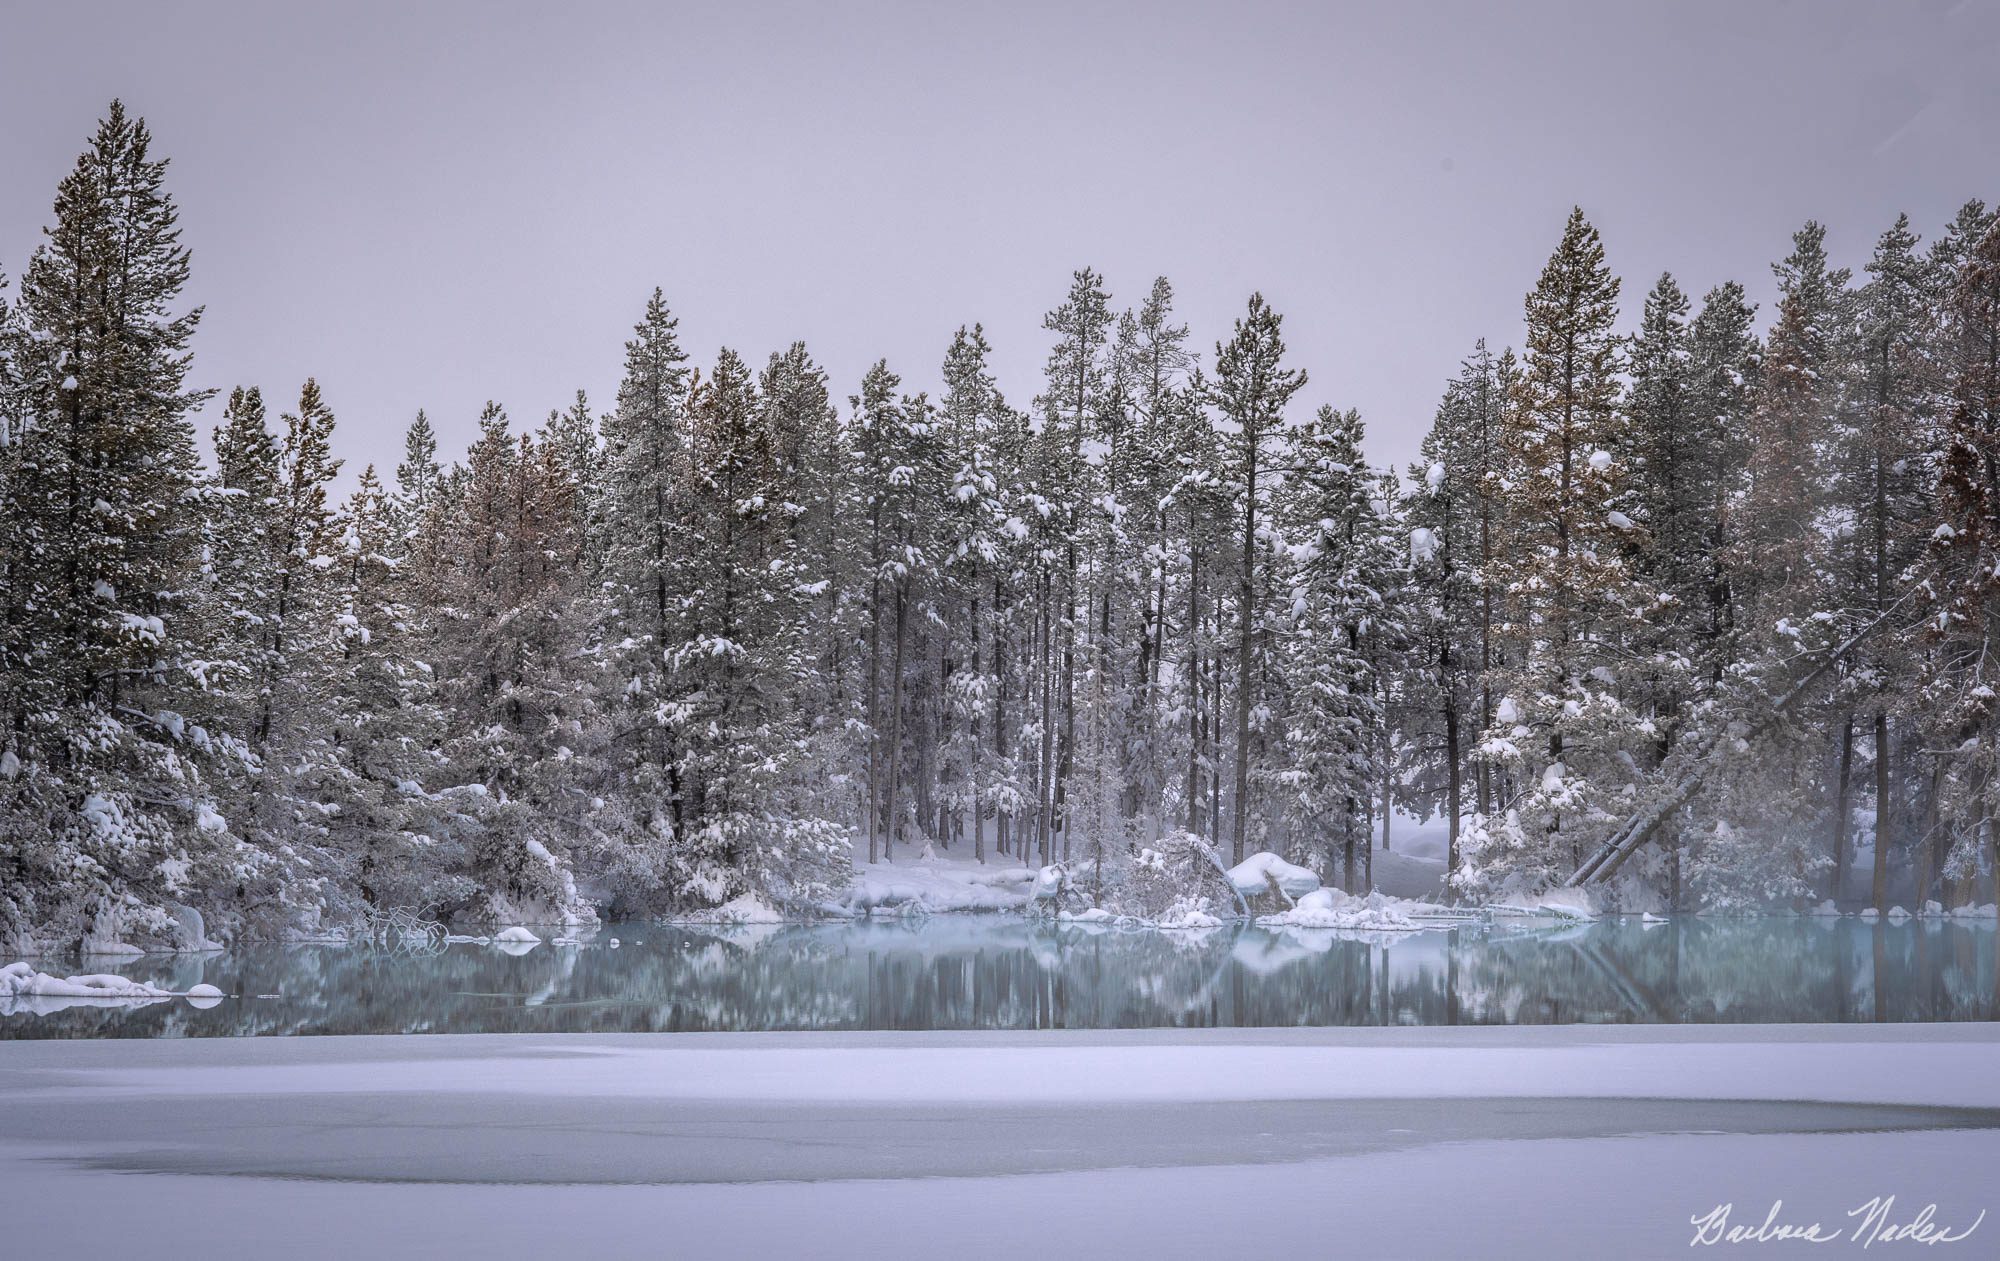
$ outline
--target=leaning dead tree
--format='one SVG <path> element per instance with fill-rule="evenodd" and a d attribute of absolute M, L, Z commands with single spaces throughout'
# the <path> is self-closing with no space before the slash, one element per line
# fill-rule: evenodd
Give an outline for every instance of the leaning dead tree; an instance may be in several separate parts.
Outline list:
<path fill-rule="evenodd" d="M 1747 742 L 1756 740 L 1779 724 L 1793 705 L 1865 641 L 1884 626 L 1908 599 L 1907 595 L 1884 610 L 1830 652 L 1772 703 L 1768 713 L 1739 736 L 1732 737 L 1726 726 L 1715 731 L 1687 760 L 1686 769 L 1676 776 L 1666 791 L 1626 818 L 1563 884 L 1572 888 L 1609 879 L 1634 854 L 1645 845 L 1668 819 L 1694 799 L 1700 792 L 1723 743 L 1739 738 Z"/>

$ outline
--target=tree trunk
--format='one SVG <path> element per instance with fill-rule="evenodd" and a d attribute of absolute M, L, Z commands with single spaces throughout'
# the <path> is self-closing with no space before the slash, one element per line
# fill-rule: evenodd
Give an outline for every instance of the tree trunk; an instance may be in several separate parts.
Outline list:
<path fill-rule="evenodd" d="M 1244 860 L 1248 814 L 1249 730 L 1253 625 L 1258 434 L 1248 422 L 1245 426 L 1246 472 L 1241 558 L 1238 593 L 1238 634 L 1237 691 L 1235 711 L 1234 788 L 1232 831 L 1232 852 L 1236 864 Z"/>
<path fill-rule="evenodd" d="M 1890 753 L 1888 722 L 1885 710 L 1878 709 L 1875 718 L 1875 829 L 1871 902 L 1878 911 L 1887 911 L 1888 870 L 1887 863 L 1890 835 L 1889 761 Z"/>
<path fill-rule="evenodd" d="M 1835 872 L 1832 896 L 1837 901 L 1845 896 L 1850 861 L 1848 839 L 1851 812 L 1849 797 L 1854 741 L 1853 717 L 1851 713 L 1843 721 L 1841 753 L 1837 784 L 1833 842 L 1835 863 Z"/>
<path fill-rule="evenodd" d="M 1455 700 L 1448 700 L 1444 712 L 1444 719 L 1447 761 L 1447 812 L 1448 834 L 1446 885 L 1458 873 L 1462 800 L 1462 777 L 1461 773 L 1459 717 Z"/>

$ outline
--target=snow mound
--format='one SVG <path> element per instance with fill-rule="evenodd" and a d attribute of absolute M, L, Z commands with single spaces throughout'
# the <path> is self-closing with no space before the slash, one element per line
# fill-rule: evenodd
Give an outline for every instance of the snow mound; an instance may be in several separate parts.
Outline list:
<path fill-rule="evenodd" d="M 1091 907 L 1080 912 L 1072 913 L 1064 910 L 1058 914 L 1058 922 L 1084 924 L 1110 924 L 1121 918 L 1102 907 Z"/>
<path fill-rule="evenodd" d="M 515 926 L 500 930 L 491 937 L 492 942 L 507 944 L 515 943 L 524 944 L 540 944 L 541 939 L 525 927 Z"/>
<path fill-rule="evenodd" d="M 1364 896 L 1349 895 L 1333 888 L 1313 890 L 1300 898 L 1296 906 L 1284 912 L 1260 917 L 1257 922 L 1260 927 L 1376 932 L 1414 932 L 1442 926 L 1456 918 L 1444 907 L 1392 897 L 1376 891 Z"/>
<path fill-rule="evenodd" d="M 177 993 L 110 974 L 82 974 L 60 979 L 37 971 L 24 961 L 0 969 L 0 996 L 10 997 L 23 996 L 124 999 L 177 997 Z"/>
<path fill-rule="evenodd" d="M 1222 927 L 1222 919 L 1210 912 L 1206 898 L 1188 899 L 1178 900 L 1161 916 L 1154 923 L 1153 927 L 1167 931 L 1205 931 Z"/>
<path fill-rule="evenodd" d="M 1055 899 L 1060 895 L 1066 875 L 1066 868 L 1060 864 L 1042 866 L 1035 874 L 1031 891 L 1031 898 L 1035 901 L 1046 901 Z"/>
<path fill-rule="evenodd" d="M 1293 898 L 1299 898 L 1320 888 L 1319 876 L 1308 869 L 1289 863 L 1273 853 L 1265 851 L 1250 856 L 1226 872 L 1230 884 L 1245 898 L 1268 893 L 1267 875 L 1275 877 L 1282 892 Z"/>
<path fill-rule="evenodd" d="M 877 912 L 890 914 L 1017 911 L 1028 905 L 1035 872 L 1024 867 L 1000 867 L 943 863 L 907 867 L 887 862 L 860 866 L 844 900 L 833 908 L 837 913 L 864 916 Z"/>
<path fill-rule="evenodd" d="M 107 1005 L 124 1004 L 141 1005 L 185 996 L 194 1007 L 212 1007 L 225 996 L 213 985 L 198 984 L 183 992 L 164 989 L 115 974 L 81 974 L 60 978 L 40 972 L 25 962 L 17 962 L 0 969 L 0 1015 L 21 1011 L 48 1015 L 72 1006 L 94 1004 Z"/>

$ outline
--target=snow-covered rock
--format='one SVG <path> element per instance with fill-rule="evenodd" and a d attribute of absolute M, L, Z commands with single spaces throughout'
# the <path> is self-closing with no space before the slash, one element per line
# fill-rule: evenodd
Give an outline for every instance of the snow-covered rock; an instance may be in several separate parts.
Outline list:
<path fill-rule="evenodd" d="M 522 944 L 533 945 L 540 944 L 542 939 L 525 927 L 513 926 L 502 929 L 491 936 L 491 940 L 496 943 L 507 944 Z"/>
<path fill-rule="evenodd" d="M 1227 871 L 1227 878 L 1238 893 L 1247 898 L 1267 893 L 1269 888 L 1268 876 L 1275 877 L 1279 888 L 1286 896 L 1296 899 L 1319 889 L 1321 883 L 1318 875 L 1306 868 L 1290 863 L 1271 852 L 1263 851 L 1252 855 Z"/>

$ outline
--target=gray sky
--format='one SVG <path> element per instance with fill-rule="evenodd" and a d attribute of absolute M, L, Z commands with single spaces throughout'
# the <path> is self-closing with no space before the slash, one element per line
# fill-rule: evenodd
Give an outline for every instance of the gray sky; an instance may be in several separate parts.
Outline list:
<path fill-rule="evenodd" d="M 423 405 L 457 454 L 488 396 L 528 423 L 587 387 L 600 411 L 611 404 L 627 335 L 653 285 L 663 285 L 696 362 L 731 344 L 753 360 L 803 337 L 845 398 L 868 363 L 885 354 L 910 389 L 932 388 L 952 328 L 984 320 L 1010 400 L 1030 399 L 1048 346 L 1039 322 L 1083 264 L 1102 270 L 1120 307 L 1165 273 L 1205 355 L 1257 288 L 1284 314 L 1292 354 L 1313 376 L 1302 402 L 1361 407 L 1376 460 L 1411 458 L 1445 379 L 1477 336 L 1517 343 L 1522 299 L 1577 202 L 1601 230 L 1631 318 L 1662 268 L 1695 295 L 1733 277 L 1769 306 L 1770 267 L 1801 220 L 1821 218 L 1839 259 L 1855 265 L 1902 208 L 1928 239 L 1966 197 L 2000 198 L 2000 6 L 1983 2 L 1332 6 L 1312 4 L 291 5 L 0 3 L 0 270 L 17 277 L 48 216 L 55 186 L 114 94 L 152 122 L 194 255 L 194 297 L 209 307 L 195 351 L 199 384 L 257 383 L 279 404 L 316 374 L 341 422 L 340 455 L 393 467 L 403 426 Z"/>

